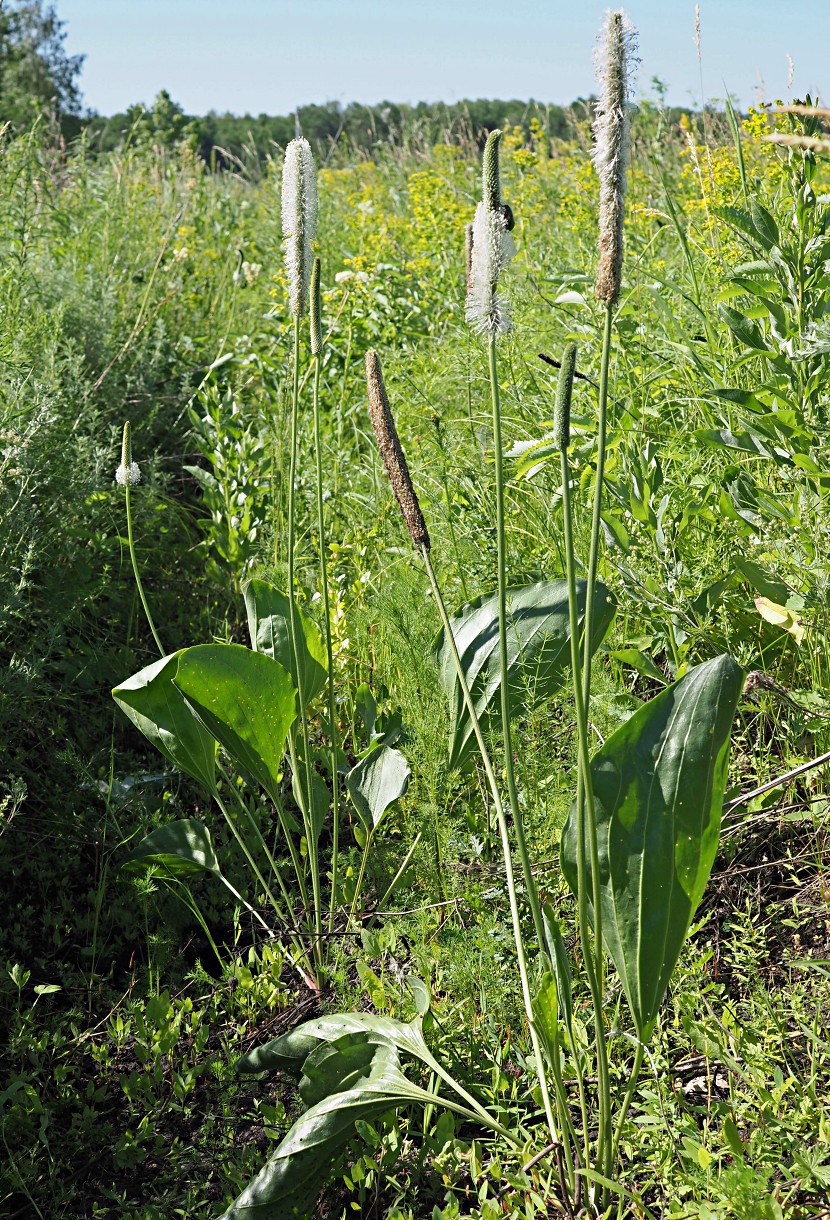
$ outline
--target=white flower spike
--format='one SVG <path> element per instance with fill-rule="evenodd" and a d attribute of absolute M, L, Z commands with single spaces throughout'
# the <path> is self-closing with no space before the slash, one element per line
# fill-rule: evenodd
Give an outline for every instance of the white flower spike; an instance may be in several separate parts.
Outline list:
<path fill-rule="evenodd" d="M 282 223 L 286 265 L 289 281 L 291 313 L 300 317 L 306 312 L 313 259 L 312 247 L 315 236 L 318 206 L 316 171 L 310 146 L 305 138 L 296 138 L 287 145 L 284 160 L 281 203 L 282 207 Z"/>

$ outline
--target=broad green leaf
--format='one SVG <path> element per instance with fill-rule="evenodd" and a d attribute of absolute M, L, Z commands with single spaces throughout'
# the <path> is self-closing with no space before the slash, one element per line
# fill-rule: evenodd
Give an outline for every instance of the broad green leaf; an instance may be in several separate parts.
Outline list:
<path fill-rule="evenodd" d="M 355 1087 L 368 1078 L 381 1060 L 397 1064 L 398 1057 L 395 1048 L 388 1042 L 363 1033 L 348 1033 L 330 1043 L 319 1043 L 304 1062 L 299 1087 L 300 1095 L 307 1106 L 313 1106 L 334 1092 L 341 1092 Z"/>
<path fill-rule="evenodd" d="M 421 978 L 413 974 L 409 974 L 405 976 L 404 982 L 414 1001 L 418 1015 L 423 1018 L 430 1009 L 432 1000 L 430 989 Z"/>
<path fill-rule="evenodd" d="M 532 1006 L 535 1029 L 542 1041 L 549 1060 L 553 1061 L 557 1051 L 560 1006 L 556 976 L 548 970 L 542 975 L 532 1002 Z"/>
<path fill-rule="evenodd" d="M 377 704 L 370 687 L 367 683 L 361 683 L 356 689 L 354 697 L 355 711 L 360 719 L 365 735 L 367 746 L 371 741 L 374 733 L 377 714 Z"/>
<path fill-rule="evenodd" d="M 401 1071 L 394 1045 L 364 1032 L 351 1032 L 315 1050 L 307 1061 L 303 1084 L 308 1095 L 321 1097 L 290 1129 L 255 1180 L 238 1196 L 221 1220 L 294 1220 L 314 1214 L 314 1203 L 359 1121 L 368 1121 L 389 1110 L 409 1103 L 435 1104 L 437 1097 L 409 1081 Z M 469 1115 L 469 1111 L 442 1099 L 441 1103 Z"/>
<path fill-rule="evenodd" d="M 205 871 L 221 876 L 220 868 L 209 830 L 203 823 L 192 819 L 183 819 L 161 827 L 147 835 L 122 863 L 121 868 L 126 871 L 135 873 L 142 872 L 150 865 L 159 865 L 174 876 L 185 876 Z"/>
<path fill-rule="evenodd" d="M 666 678 L 650 656 L 639 649 L 632 647 L 612 651 L 609 655 L 615 659 L 632 667 L 643 675 L 653 679 L 662 685 L 666 685 Z"/>
<path fill-rule="evenodd" d="M 273 798 L 277 800 L 277 789 L 286 737 L 296 715 L 295 688 L 289 673 L 277 660 L 235 644 L 212 644 L 191 647 L 180 654 L 174 683 L 209 731 L 238 764 L 251 773 Z"/>
<path fill-rule="evenodd" d="M 745 315 L 724 304 L 718 304 L 718 311 L 723 319 L 742 344 L 756 351 L 768 353 L 770 349 L 759 326 Z"/>
<path fill-rule="evenodd" d="M 391 804 L 405 794 L 409 783 L 411 772 L 404 756 L 397 750 L 389 746 L 382 746 L 368 753 L 346 776 L 346 785 L 357 812 L 369 832 L 377 829 Z"/>
<path fill-rule="evenodd" d="M 311 774 L 311 800 L 307 799 L 308 795 L 306 789 L 306 776 L 304 767 L 300 766 L 292 775 L 292 791 L 299 809 L 305 804 L 308 808 L 312 829 L 315 837 L 319 837 L 331 804 L 331 794 L 325 781 L 317 771 L 312 769 Z"/>
<path fill-rule="evenodd" d="M 790 589 L 783 581 L 770 573 L 755 561 L 741 558 L 736 561 L 736 566 L 757 593 L 773 602 L 785 604 L 790 595 Z"/>
<path fill-rule="evenodd" d="M 520 715 L 537 701 L 550 697 L 561 688 L 570 659 L 569 617 L 567 583 L 563 580 L 553 580 L 507 590 L 508 630 L 508 675 L 513 715 Z M 465 605 L 451 619 L 451 625 L 478 716 L 486 733 L 500 714 L 500 688 L 502 679 L 499 655 L 498 598 L 494 592 Z M 463 700 L 449 646 L 442 630 L 435 646 L 442 684 L 449 697 L 453 714 L 449 768 L 459 767 L 474 744 L 473 728 Z M 599 646 L 613 618 L 615 604 L 607 587 L 598 583 L 595 595 L 592 648 Z M 584 618 L 586 582 L 578 582 L 577 594 L 580 625 Z"/>
<path fill-rule="evenodd" d="M 303 1062 L 319 1043 L 335 1041 L 346 1033 L 361 1033 L 382 1038 L 431 1067 L 436 1064 L 422 1035 L 420 1019 L 407 1023 L 369 1013 L 348 1012 L 326 1016 L 309 1021 L 262 1046 L 254 1048 L 237 1062 L 236 1070 L 243 1073 L 256 1073 L 278 1069 L 299 1072 Z"/>
<path fill-rule="evenodd" d="M 767 249 L 780 245 L 780 236 L 777 224 L 771 213 L 759 202 L 757 198 L 753 197 L 750 202 L 750 208 L 752 220 L 755 229 Z"/>
<path fill-rule="evenodd" d="M 729 656 L 721 656 L 691 669 L 684 677 L 641 708 L 608 739 L 592 760 L 591 769 L 596 809 L 604 942 L 619 974 L 640 1039 L 646 1042 L 714 862 L 718 844 L 731 727 L 744 673 Z M 571 889 L 577 893 L 577 818 L 573 807 L 562 835 L 561 854 L 563 872 Z M 590 862 L 586 835 L 588 901 L 592 911 Z"/>
<path fill-rule="evenodd" d="M 775 453 L 766 440 L 756 432 L 748 430 L 735 433 L 728 429 L 699 429 L 694 432 L 695 439 L 716 447 L 745 452 L 768 459 L 775 460 Z"/>
<path fill-rule="evenodd" d="M 156 747 L 175 766 L 210 789 L 214 788 L 216 746 L 214 738 L 201 724 L 173 684 L 183 652 L 179 651 L 151 664 L 113 689 L 113 698 L 131 721 Z"/>
<path fill-rule="evenodd" d="M 276 660 L 291 674 L 295 686 L 299 691 L 298 672 L 290 635 L 290 603 L 288 597 L 265 581 L 253 579 L 243 588 L 250 636 L 253 649 Z M 302 682 L 302 693 L 306 705 L 325 687 L 327 674 L 327 653 L 322 635 L 313 621 L 297 607 L 299 672 Z"/>
<path fill-rule="evenodd" d="M 630 535 L 618 514 L 607 508 L 601 514 L 601 522 L 606 543 L 610 549 L 618 549 L 628 552 L 631 544 Z"/>
<path fill-rule="evenodd" d="M 766 243 L 756 227 L 752 215 L 744 209 L 728 205 L 714 208 L 715 214 L 742 233 L 752 242 L 758 243 L 767 249 L 771 248 L 772 243 Z"/>

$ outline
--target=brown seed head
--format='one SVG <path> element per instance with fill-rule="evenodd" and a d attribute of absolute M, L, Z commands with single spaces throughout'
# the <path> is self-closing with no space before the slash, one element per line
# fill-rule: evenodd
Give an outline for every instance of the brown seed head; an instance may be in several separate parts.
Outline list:
<path fill-rule="evenodd" d="M 430 549 L 430 538 L 400 443 L 384 385 L 379 357 L 376 351 L 370 350 L 366 356 L 366 376 L 370 415 L 378 446 L 403 517 L 416 548 Z"/>

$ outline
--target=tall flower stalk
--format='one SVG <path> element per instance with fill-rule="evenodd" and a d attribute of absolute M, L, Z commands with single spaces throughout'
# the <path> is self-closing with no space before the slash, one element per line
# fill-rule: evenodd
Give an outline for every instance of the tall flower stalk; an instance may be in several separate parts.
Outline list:
<path fill-rule="evenodd" d="M 126 421 L 123 428 L 121 463 L 116 471 L 115 478 L 117 483 L 124 488 L 128 538 L 128 548 L 137 589 L 146 618 L 161 657 L 165 655 L 144 591 L 136 556 L 134 541 L 131 508 L 131 487 L 139 483 L 141 476 L 138 464 L 133 460 L 130 423 Z"/>
<path fill-rule="evenodd" d="M 313 365 L 313 421 L 315 450 L 319 561 L 328 675 L 327 687 L 330 749 L 330 765 L 332 788 L 332 853 L 331 894 L 329 916 L 329 932 L 333 931 L 338 889 L 339 820 L 338 763 L 339 740 L 334 683 L 334 664 L 328 587 L 327 554 L 323 495 L 323 474 L 320 405 L 320 379 L 322 352 L 321 275 L 320 258 L 314 258 L 310 284 L 310 346 Z"/>
<path fill-rule="evenodd" d="M 499 643 L 501 722 L 508 796 L 528 899 L 539 944 L 544 945 L 544 929 L 536 885 L 531 866 L 516 782 L 512 740 L 507 638 L 508 632 L 506 562 L 505 497 L 500 397 L 498 377 L 497 337 L 508 332 L 512 325 L 508 306 L 499 290 L 500 276 L 516 249 L 510 231 L 513 226 L 513 214 L 500 198 L 499 145 L 502 133 L 497 130 L 489 134 L 484 151 L 482 173 L 482 200 L 477 206 L 473 227 L 470 281 L 465 315 L 474 331 L 487 338 L 495 466 Z"/>
<path fill-rule="evenodd" d="M 313 262 L 313 248 L 318 208 L 316 172 L 310 146 L 305 138 L 295 138 L 286 147 L 282 184 L 282 226 L 291 313 L 293 318 L 293 346 L 287 556 L 287 578 L 289 605 L 289 629 L 298 690 L 299 715 L 304 754 L 304 781 L 300 779 L 299 764 L 293 734 L 289 734 L 289 752 L 305 829 L 313 897 L 313 928 L 315 959 L 321 961 L 322 912 L 317 841 L 314 825 L 314 793 L 305 708 L 305 695 L 299 638 L 300 634 L 295 582 L 296 517 L 296 485 L 298 438 L 300 339 L 301 320 L 307 311 Z"/>
<path fill-rule="evenodd" d="M 527 959 L 523 941 L 506 814 L 493 764 L 485 742 L 443 598 L 430 557 L 431 541 L 400 443 L 384 385 L 379 357 L 376 351 L 368 351 L 366 358 L 366 377 L 371 419 L 378 446 L 398 504 L 416 550 L 423 560 L 451 653 L 466 708 L 469 715 L 491 793 L 504 854 L 506 882 L 523 999 L 538 1073 L 544 1108 L 552 1141 L 558 1146 L 560 1138 L 548 1088 L 543 1056 L 535 1025 Z"/>
<path fill-rule="evenodd" d="M 599 254 L 595 294 L 604 309 L 597 431 L 597 464 L 593 498 L 580 685 L 578 652 L 572 625 L 573 674 L 579 748 L 577 796 L 578 840 L 578 866 L 584 882 L 586 867 L 586 829 L 592 881 L 593 929 L 588 918 L 586 885 L 579 883 L 578 920 L 595 1020 L 599 1102 L 598 1170 L 608 1178 L 613 1172 L 613 1146 L 610 1087 L 602 996 L 604 983 L 604 960 L 598 843 L 587 735 L 590 711 L 593 610 L 599 558 L 602 499 L 607 442 L 607 412 L 614 309 L 621 293 L 625 205 L 629 151 L 631 72 L 636 50 L 636 34 L 624 12 L 609 10 L 601 32 L 596 55 L 600 93 L 593 126 L 594 138 L 593 159 L 600 183 Z M 566 445 L 561 449 L 566 545 L 570 545 L 569 580 L 574 578 Z"/>

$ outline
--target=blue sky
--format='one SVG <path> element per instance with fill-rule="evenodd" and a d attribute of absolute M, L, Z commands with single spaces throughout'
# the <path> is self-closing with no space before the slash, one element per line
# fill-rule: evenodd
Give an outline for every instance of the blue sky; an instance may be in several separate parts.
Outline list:
<path fill-rule="evenodd" d="M 564 104 L 593 90 L 592 46 L 606 3 L 581 0 L 55 0 L 58 13 L 67 24 L 67 50 L 87 55 L 81 82 L 86 105 L 108 115 L 136 101 L 148 102 L 165 87 L 187 112 L 284 113 L 311 102 L 456 100 L 467 97 L 520 97 Z M 726 88 L 745 105 L 755 100 L 759 90 L 770 99 L 830 89 L 830 2 L 819 0 L 701 0 L 703 92 L 707 98 L 722 97 Z M 668 84 L 671 103 L 698 103 L 702 83 L 694 39 L 694 0 L 631 0 L 625 6 L 640 35 L 639 91 L 648 96 L 654 75 Z M 794 86 L 788 91 L 788 53 L 794 62 Z"/>

